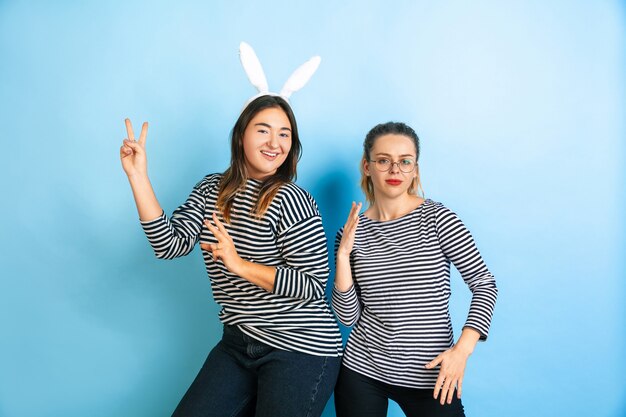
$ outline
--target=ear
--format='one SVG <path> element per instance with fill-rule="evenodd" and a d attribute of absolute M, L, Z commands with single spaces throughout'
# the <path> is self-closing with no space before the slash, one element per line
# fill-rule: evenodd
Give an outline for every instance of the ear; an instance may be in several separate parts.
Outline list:
<path fill-rule="evenodd" d="M 364 158 L 363 157 L 362 162 L 363 172 L 368 176 L 370 176 L 369 165 L 370 165 L 369 161 L 368 161 Z"/>
<path fill-rule="evenodd" d="M 265 93 L 269 91 L 268 84 L 263 70 L 259 60 L 251 46 L 245 42 L 241 42 L 239 50 L 240 59 L 243 67 L 250 81 L 257 89 L 261 93 Z"/>
<path fill-rule="evenodd" d="M 291 94 L 305 86 L 309 80 L 319 67 L 321 60 L 320 56 L 314 56 L 295 70 L 286 82 L 280 92 L 280 96 L 289 98 Z"/>

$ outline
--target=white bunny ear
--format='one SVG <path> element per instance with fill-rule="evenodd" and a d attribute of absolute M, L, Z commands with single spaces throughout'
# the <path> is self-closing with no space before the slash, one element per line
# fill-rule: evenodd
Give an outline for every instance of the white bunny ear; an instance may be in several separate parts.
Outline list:
<path fill-rule="evenodd" d="M 280 92 L 280 95 L 288 99 L 292 93 L 299 90 L 306 85 L 309 80 L 319 67 L 321 60 L 320 56 L 314 56 L 295 70 L 286 82 Z"/>
<path fill-rule="evenodd" d="M 243 67 L 250 81 L 257 89 L 261 93 L 265 93 L 269 91 L 268 84 L 263 70 L 259 60 L 251 46 L 245 42 L 241 42 L 239 50 L 240 59 Z"/>

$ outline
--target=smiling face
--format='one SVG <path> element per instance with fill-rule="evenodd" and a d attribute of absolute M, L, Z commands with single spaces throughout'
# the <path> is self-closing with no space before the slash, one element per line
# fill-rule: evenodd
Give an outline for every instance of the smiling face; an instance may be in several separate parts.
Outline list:
<path fill-rule="evenodd" d="M 416 168 L 407 173 L 403 172 L 399 167 L 400 163 L 406 165 L 415 163 L 417 150 L 412 139 L 404 135 L 398 134 L 385 134 L 376 139 L 370 151 L 370 161 L 363 160 L 363 171 L 371 179 L 375 196 L 377 200 L 382 198 L 387 199 L 392 199 L 401 196 L 408 195 L 409 191 L 414 180 L 417 178 L 418 172 Z M 371 161 L 386 161 L 390 167 L 385 171 L 380 171 L 376 163 Z"/>
<path fill-rule="evenodd" d="M 292 128 L 286 113 L 279 107 L 271 107 L 260 111 L 250 120 L 244 132 L 243 139 L 243 146 L 246 170 L 249 177 L 258 180 L 263 180 L 275 174 L 278 169 L 286 160 L 292 145 Z"/>

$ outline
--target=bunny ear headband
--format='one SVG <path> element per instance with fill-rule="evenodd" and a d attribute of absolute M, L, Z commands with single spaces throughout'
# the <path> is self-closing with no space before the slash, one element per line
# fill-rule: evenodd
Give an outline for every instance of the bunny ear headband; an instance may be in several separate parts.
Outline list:
<path fill-rule="evenodd" d="M 292 93 L 299 90 L 304 87 L 320 65 L 321 59 L 318 55 L 311 58 L 294 71 L 285 83 L 279 93 L 270 92 L 266 78 L 260 62 L 251 46 L 245 42 L 241 42 L 239 50 L 240 59 L 243 67 L 252 85 L 256 87 L 259 93 L 252 97 L 245 103 L 244 108 L 253 100 L 260 96 L 267 95 L 279 96 L 285 99 L 287 102 Z"/>

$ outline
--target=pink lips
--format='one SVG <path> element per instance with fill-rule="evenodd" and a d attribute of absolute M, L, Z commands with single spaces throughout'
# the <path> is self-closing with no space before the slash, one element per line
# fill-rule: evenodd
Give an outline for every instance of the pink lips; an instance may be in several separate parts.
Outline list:
<path fill-rule="evenodd" d="M 402 182 L 401 180 L 393 179 L 392 179 L 385 180 L 386 183 L 394 186 L 400 185 Z"/>

